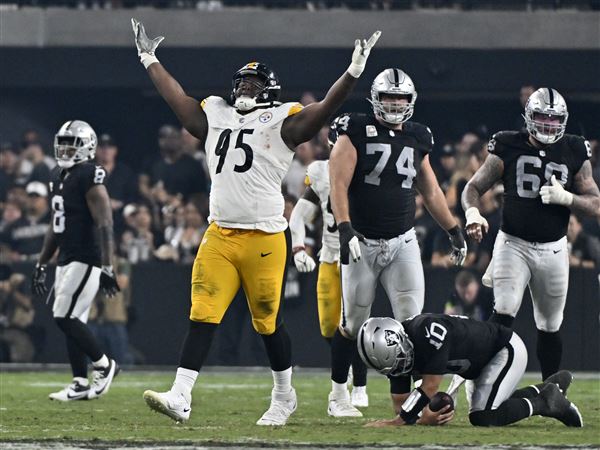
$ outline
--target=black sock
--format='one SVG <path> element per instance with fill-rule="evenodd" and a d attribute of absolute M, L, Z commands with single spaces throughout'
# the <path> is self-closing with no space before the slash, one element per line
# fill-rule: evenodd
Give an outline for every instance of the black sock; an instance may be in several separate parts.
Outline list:
<path fill-rule="evenodd" d="M 352 381 L 353 386 L 358 387 L 366 386 L 367 382 L 367 367 L 360 357 L 358 350 L 355 345 L 355 352 L 352 359 L 353 380 Z"/>
<path fill-rule="evenodd" d="M 331 361 L 332 365 L 331 374 L 331 378 L 335 383 L 343 384 L 347 382 L 348 372 L 353 358 L 354 352 L 357 352 L 356 340 L 345 338 L 338 329 L 332 338 L 331 353 Z"/>
<path fill-rule="evenodd" d="M 559 331 L 551 333 L 538 330 L 537 351 L 537 356 L 540 363 L 542 375 L 542 379 L 545 380 L 551 375 L 559 371 L 562 355 L 562 341 Z"/>
<path fill-rule="evenodd" d="M 504 402 L 495 410 L 490 410 L 476 411 L 469 414 L 469 419 L 472 425 L 477 426 L 502 426 L 514 423 L 530 416 L 531 410 L 529 404 L 526 400 L 519 398 L 510 398 Z"/>
<path fill-rule="evenodd" d="M 531 399 L 537 396 L 544 385 L 543 383 L 532 386 L 528 386 L 517 390 L 512 394 L 510 398 L 522 398 Z"/>
<path fill-rule="evenodd" d="M 330 347 L 331 347 L 332 341 L 333 338 L 331 337 L 324 337 L 325 340 Z"/>
<path fill-rule="evenodd" d="M 514 320 L 514 317 L 511 316 L 506 314 L 500 314 L 494 311 L 489 320 L 491 322 L 497 323 L 505 326 L 509 328 L 512 328 Z"/>
<path fill-rule="evenodd" d="M 88 363 L 86 354 L 80 348 L 72 337 L 66 335 L 66 340 L 67 346 L 68 356 L 72 371 L 73 377 L 87 378 L 88 374 Z"/>
<path fill-rule="evenodd" d="M 181 351 L 179 367 L 196 371 L 200 371 L 210 349 L 218 324 L 190 321 L 188 333 L 186 337 Z"/>
<path fill-rule="evenodd" d="M 290 368 L 292 364 L 291 357 L 291 341 L 285 325 L 281 323 L 272 335 L 261 335 L 263 340 L 270 363 L 271 369 L 274 371 L 282 371 Z"/>
<path fill-rule="evenodd" d="M 71 338 L 81 351 L 90 358 L 92 362 L 100 360 L 104 354 L 101 349 L 96 339 L 86 324 L 75 318 L 55 318 L 55 321 L 60 329 L 64 332 L 66 336 Z"/>

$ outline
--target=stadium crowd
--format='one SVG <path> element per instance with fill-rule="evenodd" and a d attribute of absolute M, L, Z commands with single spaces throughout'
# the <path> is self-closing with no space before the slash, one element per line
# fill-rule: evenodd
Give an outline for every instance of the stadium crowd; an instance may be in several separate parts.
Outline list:
<path fill-rule="evenodd" d="M 132 264 L 154 260 L 191 265 L 207 226 L 209 181 L 205 152 L 196 139 L 183 129 L 164 124 L 157 132 L 158 152 L 147 160 L 135 171 L 119 160 L 120 145 L 112 136 L 99 130 L 96 159 L 108 172 L 106 183 L 114 213 L 114 225 L 117 242 L 119 283 L 122 289 L 116 300 L 106 301 L 100 293 L 89 318 L 93 329 L 120 362 L 133 362 L 134 357 L 127 346 L 127 324 L 134 312 L 130 300 L 129 278 Z M 34 325 L 35 310 L 28 286 L 28 274 L 17 273 L 15 263 L 33 262 L 37 259 L 51 216 L 48 182 L 55 167 L 51 146 L 43 143 L 35 130 L 26 130 L 19 144 L 2 142 L 0 149 L 0 361 L 31 361 L 43 337 L 43 331 Z M 467 314 L 484 319 L 491 311 L 491 292 L 480 285 L 479 278 L 490 262 L 494 241 L 501 222 L 502 186 L 498 185 L 483 196 L 481 211 L 490 224 L 490 231 L 479 245 L 470 240 L 465 269 L 456 278 L 454 291 L 449 297 L 445 312 Z M 432 156 L 432 165 L 452 211 L 464 227 L 464 217 L 460 197 L 467 182 L 486 158 L 488 136 L 485 131 L 467 131 L 458 141 L 437 143 Z M 303 193 L 306 168 L 312 161 L 327 159 L 329 155 L 328 128 L 324 127 L 316 138 L 299 146 L 293 163 L 284 181 L 285 216 L 288 220 L 295 203 Z M 572 215 L 569 226 L 568 237 L 571 265 L 600 270 L 600 223 L 592 219 L 581 220 Z M 416 228 L 424 265 L 451 267 L 447 234 L 434 221 L 417 195 L 416 208 Z M 321 223 L 316 222 L 307 231 L 306 250 L 314 256 L 319 252 Z M 600 144 L 592 140 L 594 179 L 600 185 Z M 299 295 L 295 270 L 289 275 L 286 296 Z M 314 101 L 312 94 L 307 93 L 301 98 L 304 105 Z"/>
<path fill-rule="evenodd" d="M 65 7 L 83 9 L 110 9 L 144 7 L 186 9 L 193 8 L 203 10 L 220 10 L 224 8 L 258 8 L 303 9 L 313 10 L 337 8 L 371 10 L 402 10 L 422 8 L 429 9 L 451 8 L 465 10 L 490 9 L 524 10 L 541 9 L 573 9 L 596 10 L 600 9 L 600 1 L 596 0 L 460 0 L 50 0 L 12 0 L 4 3 L 21 7 Z"/>

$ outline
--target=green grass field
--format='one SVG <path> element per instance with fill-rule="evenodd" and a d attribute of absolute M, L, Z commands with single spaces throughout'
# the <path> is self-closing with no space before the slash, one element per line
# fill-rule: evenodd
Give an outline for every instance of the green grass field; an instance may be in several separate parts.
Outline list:
<path fill-rule="evenodd" d="M 406 427 L 394 429 L 374 429 L 362 427 L 369 419 L 391 417 L 387 381 L 379 375 L 370 374 L 369 383 L 370 407 L 364 410 L 365 418 L 345 420 L 332 419 L 325 414 L 330 383 L 326 373 L 305 373 L 298 371 L 293 382 L 298 393 L 299 407 L 286 426 L 276 429 L 256 426 L 255 422 L 268 406 L 271 381 L 269 373 L 239 372 L 218 373 L 210 372 L 201 375 L 195 388 L 191 420 L 181 426 L 166 417 L 152 412 L 145 405 L 141 395 L 145 389 L 165 390 L 172 382 L 172 373 L 125 372 L 117 378 L 108 395 L 98 400 L 73 402 L 64 404 L 48 400 L 47 394 L 61 387 L 69 378 L 66 373 L 46 372 L 0 373 L 0 441 L 76 441 L 133 443 L 138 442 L 152 443 L 239 444 L 267 445 L 277 447 L 305 444 L 318 446 L 431 445 L 450 445 L 519 444 L 564 446 L 571 445 L 600 446 L 600 380 L 576 380 L 569 391 L 569 398 L 579 406 L 585 421 L 584 429 L 568 429 L 555 420 L 535 417 L 509 427 L 481 429 L 472 427 L 466 418 L 466 402 L 463 389 L 455 420 L 445 427 Z"/>

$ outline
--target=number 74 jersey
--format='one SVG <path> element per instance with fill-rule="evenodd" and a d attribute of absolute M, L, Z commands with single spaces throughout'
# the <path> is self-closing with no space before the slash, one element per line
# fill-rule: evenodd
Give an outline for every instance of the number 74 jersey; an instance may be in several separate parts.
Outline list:
<path fill-rule="evenodd" d="M 291 164 L 294 153 L 285 143 L 281 136 L 281 127 L 286 118 L 299 112 L 302 108 L 299 103 L 286 103 L 267 108 L 260 108 L 244 115 L 240 114 L 221 97 L 211 96 L 202 101 L 202 107 L 207 117 L 209 128 L 205 146 L 211 182 L 209 222 L 214 222 L 225 228 L 258 229 L 271 234 L 285 230 L 288 225 L 283 215 L 284 201 L 281 189 L 281 183 Z"/>
<path fill-rule="evenodd" d="M 547 205 L 542 203 L 539 191 L 542 186 L 549 184 L 552 176 L 567 190 L 572 191 L 574 177 L 591 154 L 589 143 L 579 136 L 567 134 L 557 142 L 538 149 L 530 145 L 527 132 L 503 131 L 495 134 L 488 144 L 488 151 L 502 159 L 504 166 L 502 179 L 504 186 L 504 199 L 502 229 L 507 234 L 532 242 L 554 242 L 566 235 L 571 209 L 560 205 Z"/>
<path fill-rule="evenodd" d="M 422 161 L 433 148 L 433 137 L 428 127 L 415 122 L 405 122 L 401 130 L 393 130 L 380 124 L 373 115 L 353 114 L 341 118 L 338 124 L 339 135 L 347 135 L 357 151 L 357 162 L 348 193 L 349 197 L 350 217 L 354 228 L 368 238 L 375 239 L 390 239 L 405 233 L 414 226 L 415 207 L 415 188 Z"/>

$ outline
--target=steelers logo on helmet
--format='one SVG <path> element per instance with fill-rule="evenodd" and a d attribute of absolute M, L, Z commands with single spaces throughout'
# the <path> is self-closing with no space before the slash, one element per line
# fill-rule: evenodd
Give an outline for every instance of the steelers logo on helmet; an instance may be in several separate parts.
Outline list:
<path fill-rule="evenodd" d="M 523 116 L 528 133 L 539 142 L 543 144 L 553 144 L 562 138 L 565 132 L 568 118 L 568 111 L 566 102 L 560 93 L 556 89 L 543 87 L 532 93 L 527 102 Z"/>
<path fill-rule="evenodd" d="M 249 111 L 257 107 L 272 106 L 278 102 L 281 89 L 278 76 L 265 64 L 258 62 L 250 62 L 238 70 L 234 75 L 232 81 L 232 90 L 230 98 L 231 104 L 238 110 L 244 112 Z"/>
<path fill-rule="evenodd" d="M 416 90 L 411 78 L 406 73 L 399 69 L 395 68 L 388 68 L 383 71 L 374 79 L 371 89 L 371 98 L 368 100 L 372 105 L 375 116 L 387 123 L 396 125 L 407 121 L 412 117 L 417 96 Z"/>

